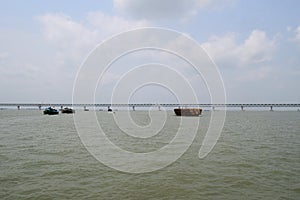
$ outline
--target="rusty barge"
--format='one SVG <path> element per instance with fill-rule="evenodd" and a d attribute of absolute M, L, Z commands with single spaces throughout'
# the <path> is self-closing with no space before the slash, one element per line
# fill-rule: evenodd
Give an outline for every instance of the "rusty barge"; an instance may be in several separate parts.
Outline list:
<path fill-rule="evenodd" d="M 202 111 L 202 109 L 200 108 L 175 108 L 174 111 L 177 116 L 197 116 L 201 115 Z"/>

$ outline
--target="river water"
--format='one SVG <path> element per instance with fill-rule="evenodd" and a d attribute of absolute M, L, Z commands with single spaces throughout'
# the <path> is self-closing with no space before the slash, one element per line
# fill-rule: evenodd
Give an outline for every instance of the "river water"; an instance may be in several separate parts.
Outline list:
<path fill-rule="evenodd" d="M 292 111 L 245 111 L 228 111 L 223 131 L 216 145 L 210 154 L 203 159 L 199 159 L 198 154 L 204 136 L 208 127 L 210 112 L 206 110 L 200 118 L 200 124 L 197 135 L 189 149 L 175 162 L 159 170 L 147 173 L 139 173 L 135 174 L 121 172 L 104 165 L 92 156 L 82 143 L 77 133 L 72 115 L 62 114 L 55 116 L 47 116 L 36 110 L 0 110 L 0 199 L 299 199 L 300 195 L 300 112 Z M 117 115 L 123 111 L 113 114 L 97 111 L 98 119 L 106 132 L 110 133 L 109 139 L 114 143 L 127 151 L 142 152 L 152 151 L 165 145 L 173 138 L 178 127 L 178 119 L 170 110 L 166 113 L 167 121 L 161 132 L 151 140 L 126 136 L 118 128 L 114 121 L 113 115 Z M 141 126 L 148 125 L 151 121 L 146 111 L 131 112 L 132 119 Z M 78 111 L 75 115 L 84 115 L 87 113 Z"/>

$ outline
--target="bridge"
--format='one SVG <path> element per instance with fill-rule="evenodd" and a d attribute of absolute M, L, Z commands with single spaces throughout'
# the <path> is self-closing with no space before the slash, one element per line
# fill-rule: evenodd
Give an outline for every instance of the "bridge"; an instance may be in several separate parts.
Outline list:
<path fill-rule="evenodd" d="M 164 103 L 160 104 L 148 103 L 143 103 L 121 104 L 106 104 L 108 103 L 93 104 L 89 103 L 85 104 L 81 104 L 59 103 L 51 103 L 53 104 L 47 103 L 0 103 L 0 108 L 7 107 L 15 107 L 19 110 L 23 107 L 35 107 L 39 109 L 41 109 L 44 107 L 54 106 L 63 108 L 64 107 L 83 107 L 84 109 L 88 107 L 102 108 L 111 108 L 109 107 L 118 108 L 130 107 L 134 110 L 139 107 L 158 107 L 159 109 L 162 107 L 194 107 L 209 108 L 213 110 L 217 108 L 241 108 L 239 109 L 243 110 L 246 108 L 259 108 L 263 107 L 268 108 L 273 112 L 273 108 L 277 107 L 286 108 L 300 108 L 300 103 L 280 103 L 274 104 L 270 103 L 260 104 L 236 103 L 220 104 L 186 104 L 170 103 L 172 104 Z"/>

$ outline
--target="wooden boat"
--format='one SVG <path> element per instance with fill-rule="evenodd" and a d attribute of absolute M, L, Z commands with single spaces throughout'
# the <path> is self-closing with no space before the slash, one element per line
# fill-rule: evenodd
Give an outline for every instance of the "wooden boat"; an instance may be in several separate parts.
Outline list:
<path fill-rule="evenodd" d="M 62 113 L 70 114 L 75 113 L 75 110 L 71 108 L 65 107 L 67 108 L 62 109 L 61 112 Z"/>
<path fill-rule="evenodd" d="M 46 114 L 49 115 L 58 115 L 59 113 L 59 111 L 51 107 L 46 108 L 43 112 L 46 116 Z"/>
<path fill-rule="evenodd" d="M 202 109 L 200 108 L 175 108 L 174 111 L 177 116 L 197 116 L 201 115 L 202 111 Z"/>

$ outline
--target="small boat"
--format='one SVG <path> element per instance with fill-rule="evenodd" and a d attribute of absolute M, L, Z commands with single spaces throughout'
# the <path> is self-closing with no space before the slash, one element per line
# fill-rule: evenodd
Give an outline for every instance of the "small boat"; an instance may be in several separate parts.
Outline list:
<path fill-rule="evenodd" d="M 85 105 L 84 107 L 84 111 L 89 111 L 88 107 L 87 109 Z"/>
<path fill-rule="evenodd" d="M 108 112 L 112 112 L 112 109 L 110 108 L 108 108 Z"/>
<path fill-rule="evenodd" d="M 47 108 L 42 112 L 46 115 L 58 115 L 59 113 L 59 111 L 51 107 L 49 107 Z"/>
<path fill-rule="evenodd" d="M 202 111 L 202 109 L 200 108 L 177 108 L 175 109 L 174 110 L 175 114 L 178 116 L 197 116 L 201 115 Z"/>
<path fill-rule="evenodd" d="M 71 108 L 65 107 L 67 108 L 62 109 L 61 112 L 62 113 L 70 114 L 75 113 L 75 110 Z"/>

